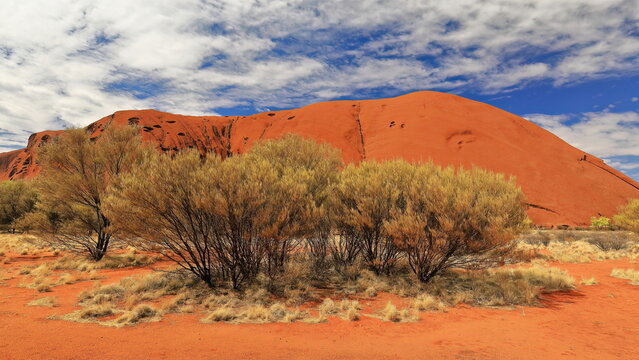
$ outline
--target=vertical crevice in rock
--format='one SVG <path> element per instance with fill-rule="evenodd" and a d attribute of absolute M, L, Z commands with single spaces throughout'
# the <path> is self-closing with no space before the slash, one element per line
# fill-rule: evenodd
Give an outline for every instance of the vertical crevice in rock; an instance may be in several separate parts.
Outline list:
<path fill-rule="evenodd" d="M 361 108 L 361 103 L 357 103 L 356 108 L 356 114 L 355 118 L 358 128 L 360 143 L 361 149 L 362 161 L 366 161 L 366 153 L 364 139 L 362 126 L 360 118 Z"/>
<path fill-rule="evenodd" d="M 274 124 L 271 122 L 267 124 L 262 131 L 258 139 L 261 140 L 265 134 L 265 132 Z"/>
<path fill-rule="evenodd" d="M 235 121 L 239 119 L 240 118 L 239 116 L 231 119 L 228 125 L 226 132 L 226 156 L 227 158 L 232 156 L 231 142 L 232 136 L 232 129 L 235 122 Z"/>

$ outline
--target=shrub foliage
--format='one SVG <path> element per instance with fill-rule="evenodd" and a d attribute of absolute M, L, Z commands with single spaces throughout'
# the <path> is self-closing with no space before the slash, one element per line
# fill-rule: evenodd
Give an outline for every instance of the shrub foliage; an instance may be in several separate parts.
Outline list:
<path fill-rule="evenodd" d="M 32 188 L 31 184 L 24 181 L 4 181 L 0 183 L 0 224 L 15 234 L 17 221 L 28 213 L 34 210 L 37 201 L 37 197 L 35 192 Z"/>
<path fill-rule="evenodd" d="M 108 202 L 108 215 L 115 219 L 120 229 L 136 236 L 136 241 L 162 253 L 196 275 L 211 287 L 228 280 L 235 289 L 255 279 L 262 269 L 272 278 L 282 272 L 289 255 L 307 235 L 314 236 L 323 225 L 316 221 L 316 216 L 322 209 L 327 187 L 336 172 L 339 161 L 333 150 L 310 141 L 288 136 L 279 143 L 269 142 L 256 146 L 254 150 L 245 155 L 232 157 L 222 161 L 215 156 L 202 157 L 196 152 L 184 152 L 172 157 L 163 155 L 121 178 Z"/>
<path fill-rule="evenodd" d="M 39 211 L 26 220 L 25 227 L 33 227 L 50 235 L 53 242 L 71 251 L 88 253 L 94 260 L 100 260 L 106 254 L 114 234 L 110 229 L 111 221 L 104 213 L 104 199 L 114 178 L 140 165 L 145 159 L 149 151 L 141 146 L 137 129 L 133 127 L 121 127 L 109 126 L 99 138 L 91 138 L 86 129 L 70 129 L 40 150 L 39 155 L 43 170 L 36 182 L 37 191 L 40 197 Z"/>
<path fill-rule="evenodd" d="M 639 233 L 639 199 L 632 199 L 624 206 L 620 210 L 619 214 L 613 218 L 615 224 L 620 227 L 634 232 Z"/>
<path fill-rule="evenodd" d="M 385 222 L 385 231 L 398 247 L 407 255 L 410 266 L 420 280 L 426 282 L 442 270 L 452 267 L 465 268 L 489 265 L 511 250 L 512 240 L 523 228 L 526 217 L 523 194 L 513 181 L 480 169 L 464 170 L 442 169 L 431 163 L 415 167 L 412 178 L 408 180 L 404 202 L 393 211 L 392 218 Z"/>

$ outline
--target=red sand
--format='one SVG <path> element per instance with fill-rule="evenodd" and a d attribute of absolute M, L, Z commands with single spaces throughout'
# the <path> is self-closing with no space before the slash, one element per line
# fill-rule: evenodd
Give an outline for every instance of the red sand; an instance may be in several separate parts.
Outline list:
<path fill-rule="evenodd" d="M 332 319 L 327 323 L 314 325 L 301 323 L 254 325 L 200 324 L 197 315 L 169 315 L 160 322 L 119 329 L 47 319 L 50 315 L 67 313 L 73 310 L 77 292 L 93 285 L 88 282 L 54 288 L 52 293 L 41 294 L 29 289 L 16 287 L 21 276 L 0 285 L 0 359 L 202 359 L 207 358 L 228 359 L 482 359 L 639 359 L 639 286 L 628 285 L 627 281 L 607 276 L 614 267 L 638 268 L 624 260 L 574 265 L 555 265 L 566 269 L 577 279 L 594 276 L 601 284 L 593 286 L 581 286 L 575 291 L 547 296 L 544 308 L 520 308 L 509 310 L 463 307 L 452 308 L 448 313 L 424 313 L 418 323 L 395 324 L 367 318 L 355 323 Z M 62 306 L 55 308 L 29 307 L 25 303 L 43 296 L 56 296 Z M 126 269 L 100 272 L 111 282 L 132 274 L 150 270 Z M 0 269 L 17 269 L 25 263 L 19 261 L 9 265 L 0 265 Z M 383 298 L 375 301 L 383 304 Z"/>
<path fill-rule="evenodd" d="M 591 216 L 611 216 L 630 198 L 639 198 L 639 184 L 593 156 L 571 146 L 549 132 L 524 119 L 491 106 L 449 94 L 434 92 L 418 92 L 395 98 L 361 101 L 341 101 L 318 103 L 297 109 L 264 113 L 243 117 L 225 117 L 213 116 L 197 117 L 176 115 L 150 110 L 117 112 L 90 125 L 88 129 L 97 135 L 110 124 L 139 123 L 145 139 L 156 143 L 159 148 L 166 151 L 195 147 L 203 151 L 214 151 L 223 156 L 246 151 L 256 140 L 275 138 L 287 133 L 294 133 L 332 144 L 342 150 L 343 158 L 349 162 L 358 162 L 364 159 L 383 159 L 402 158 L 412 161 L 426 161 L 430 159 L 439 164 L 469 167 L 478 166 L 497 172 L 516 176 L 531 205 L 529 215 L 537 225 L 587 225 Z M 38 174 L 37 147 L 60 132 L 45 132 L 32 135 L 26 149 L 0 154 L 0 179 L 30 178 Z"/>

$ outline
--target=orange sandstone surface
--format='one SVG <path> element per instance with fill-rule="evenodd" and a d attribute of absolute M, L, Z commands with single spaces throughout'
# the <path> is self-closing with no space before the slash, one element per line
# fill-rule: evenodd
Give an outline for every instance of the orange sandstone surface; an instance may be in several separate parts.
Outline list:
<path fill-rule="evenodd" d="M 449 94 L 434 92 L 417 92 L 395 98 L 359 101 L 338 101 L 318 103 L 296 109 L 262 113 L 249 116 L 182 116 L 151 110 L 119 111 L 88 126 L 88 130 L 97 136 L 107 127 L 114 125 L 137 124 L 145 140 L 153 142 L 163 151 L 173 151 L 186 148 L 196 148 L 225 156 L 245 152 L 258 140 L 277 138 L 289 132 L 330 144 L 340 149 L 345 162 L 402 158 L 412 162 L 433 160 L 436 164 L 469 167 L 476 166 L 515 177 L 527 197 L 530 218 L 538 225 L 585 225 L 592 216 L 612 216 L 629 198 L 639 198 L 639 184 L 595 157 L 570 145 L 546 130 L 520 117 L 489 105 Z M 32 178 L 38 174 L 37 148 L 61 132 L 48 131 L 31 135 L 26 149 L 0 154 L 0 179 Z"/>

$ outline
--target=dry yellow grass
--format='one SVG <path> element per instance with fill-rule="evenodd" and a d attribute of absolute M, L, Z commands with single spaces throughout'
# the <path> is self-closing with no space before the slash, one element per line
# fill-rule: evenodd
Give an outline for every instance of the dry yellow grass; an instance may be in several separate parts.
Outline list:
<path fill-rule="evenodd" d="M 360 319 L 360 315 L 357 309 L 353 308 L 349 308 L 345 313 L 343 317 L 341 318 L 347 321 L 359 321 Z"/>
<path fill-rule="evenodd" d="M 318 311 L 325 316 L 337 314 L 338 310 L 337 306 L 333 300 L 329 298 L 325 298 L 322 303 L 318 306 Z"/>
<path fill-rule="evenodd" d="M 378 276 L 367 270 L 345 276 L 334 274 L 327 282 L 321 283 L 309 278 L 298 279 L 291 285 L 287 285 L 280 277 L 272 282 L 267 279 L 258 279 L 253 285 L 241 291 L 219 288 L 212 290 L 194 277 L 184 273 L 160 272 L 123 278 L 119 282 L 107 285 L 98 284 L 80 294 L 80 305 L 85 309 L 111 309 L 113 319 L 105 320 L 95 316 L 87 318 L 81 314 L 68 314 L 68 320 L 96 322 L 108 326 L 124 326 L 142 322 L 159 320 L 164 314 L 186 312 L 201 313 L 201 321 L 205 323 L 223 322 L 236 323 L 300 322 L 315 323 L 325 322 L 331 317 L 349 321 L 358 321 L 363 315 L 393 322 L 419 321 L 419 311 L 446 311 L 447 307 L 462 303 L 478 306 L 491 306 L 538 305 L 541 293 L 574 289 L 576 281 L 565 271 L 550 267 L 544 260 L 533 260 L 533 266 L 471 271 L 452 270 L 443 273 L 426 284 L 418 282 L 410 272 L 400 270 L 389 276 Z M 375 296 L 378 292 L 389 292 L 406 298 L 407 308 L 399 309 L 392 303 L 387 304 L 383 311 L 373 314 L 362 313 L 360 303 L 349 299 Z M 53 268 L 68 267 L 77 268 L 75 260 L 64 257 L 53 266 L 26 269 L 27 273 L 41 277 Z M 306 312 L 298 310 L 298 306 L 309 303 L 305 299 L 312 295 L 315 302 L 319 295 L 326 288 L 338 289 L 322 301 L 317 307 Z M 58 274 L 54 281 L 64 283 L 75 281 L 74 275 Z M 303 274 L 300 263 L 296 263 L 296 273 Z M 139 255 L 133 250 L 128 250 L 131 255 Z"/>
<path fill-rule="evenodd" d="M 368 297 L 374 297 L 377 295 L 377 291 L 375 287 L 374 286 L 370 286 L 364 290 L 364 294 Z"/>
<path fill-rule="evenodd" d="M 53 307 L 59 306 L 58 305 L 55 297 L 43 297 L 32 301 L 27 304 L 29 306 Z"/>
<path fill-rule="evenodd" d="M 34 280 L 30 282 L 26 281 L 21 283 L 19 286 L 34 289 L 40 292 L 45 292 L 50 291 L 50 288 L 58 286 L 72 284 L 83 281 L 94 280 L 98 278 L 98 274 L 95 270 L 88 273 L 73 274 L 67 273 L 58 274 L 53 272 L 53 270 L 47 262 L 34 268 L 24 268 L 20 269 L 19 274 L 24 275 L 29 275 L 28 279 Z"/>
<path fill-rule="evenodd" d="M 18 234 L 0 234 L 0 252 L 2 252 L 6 255 L 8 253 L 13 253 L 22 255 L 37 254 L 46 250 L 48 246 L 45 241 L 38 237 L 30 235 Z"/>
<path fill-rule="evenodd" d="M 517 246 L 518 250 L 541 252 L 545 250 L 549 252 L 550 256 L 539 255 L 548 259 L 566 263 L 588 263 L 592 261 L 602 261 L 623 258 L 634 260 L 639 256 L 639 237 L 632 233 L 620 231 L 538 231 L 522 236 Z"/>
<path fill-rule="evenodd" d="M 142 266 L 146 266 L 157 262 L 158 257 L 154 255 L 140 254 L 134 248 L 130 248 L 126 253 L 118 254 L 110 254 L 106 256 L 98 262 L 94 261 L 87 257 L 76 255 L 67 255 L 55 260 L 47 265 L 53 270 L 74 270 L 86 272 L 103 269 L 111 269 Z"/>
<path fill-rule="evenodd" d="M 211 311 L 208 315 L 200 320 L 205 323 L 220 322 L 224 322 L 229 321 L 236 319 L 237 315 L 233 308 L 227 307 L 221 307 Z"/>
<path fill-rule="evenodd" d="M 413 300 L 412 307 L 417 310 L 422 311 L 446 311 L 446 304 L 440 300 L 428 294 L 420 294 Z"/>
<path fill-rule="evenodd" d="M 539 297 L 544 292 L 562 291 L 574 289 L 575 281 L 568 273 L 560 269 L 539 265 L 534 265 L 529 267 L 509 268 L 472 272 L 449 272 L 435 278 L 423 288 L 424 292 L 448 305 L 456 305 L 460 303 L 482 306 L 502 306 L 525 305 L 535 306 L 539 304 Z"/>
<path fill-rule="evenodd" d="M 147 304 L 140 304 L 131 310 L 123 313 L 114 320 L 116 324 L 125 325 L 130 325 L 138 323 L 145 319 L 151 319 L 155 317 L 158 313 L 156 309 Z"/>
<path fill-rule="evenodd" d="M 639 285 L 639 271 L 632 269 L 619 269 L 617 268 L 612 270 L 610 276 L 617 278 L 623 279 L 627 279 L 631 285 Z"/>
<path fill-rule="evenodd" d="M 277 302 L 268 307 L 263 305 L 251 305 L 235 308 L 228 306 L 221 306 L 208 313 L 201 321 L 205 323 L 223 322 L 242 323 L 270 323 L 274 322 L 287 323 L 303 320 L 307 314 L 297 309 L 289 309 L 284 304 Z"/>
<path fill-rule="evenodd" d="M 81 319 L 92 319 L 104 317 L 111 315 L 115 312 L 112 307 L 107 305 L 95 305 L 93 306 L 89 306 L 82 309 L 78 311 L 78 317 Z"/>
<path fill-rule="evenodd" d="M 111 304 L 92 304 L 85 306 L 81 309 L 65 315 L 59 316 L 53 316 L 49 318 L 84 323 L 96 323 L 103 326 L 114 327 L 120 327 L 134 325 L 141 322 L 159 321 L 158 310 L 147 304 L 141 304 L 130 310 L 126 311 L 114 308 Z M 103 318 L 117 316 L 111 319 L 105 319 Z"/>
<path fill-rule="evenodd" d="M 380 318 L 385 321 L 394 322 L 415 322 L 419 320 L 418 312 L 413 309 L 397 309 L 397 307 L 389 301 L 384 308 L 380 313 Z"/>
<path fill-rule="evenodd" d="M 582 278 L 580 282 L 580 284 L 587 286 L 597 285 L 598 283 L 598 281 L 593 277 L 589 277 L 591 278 Z"/>

